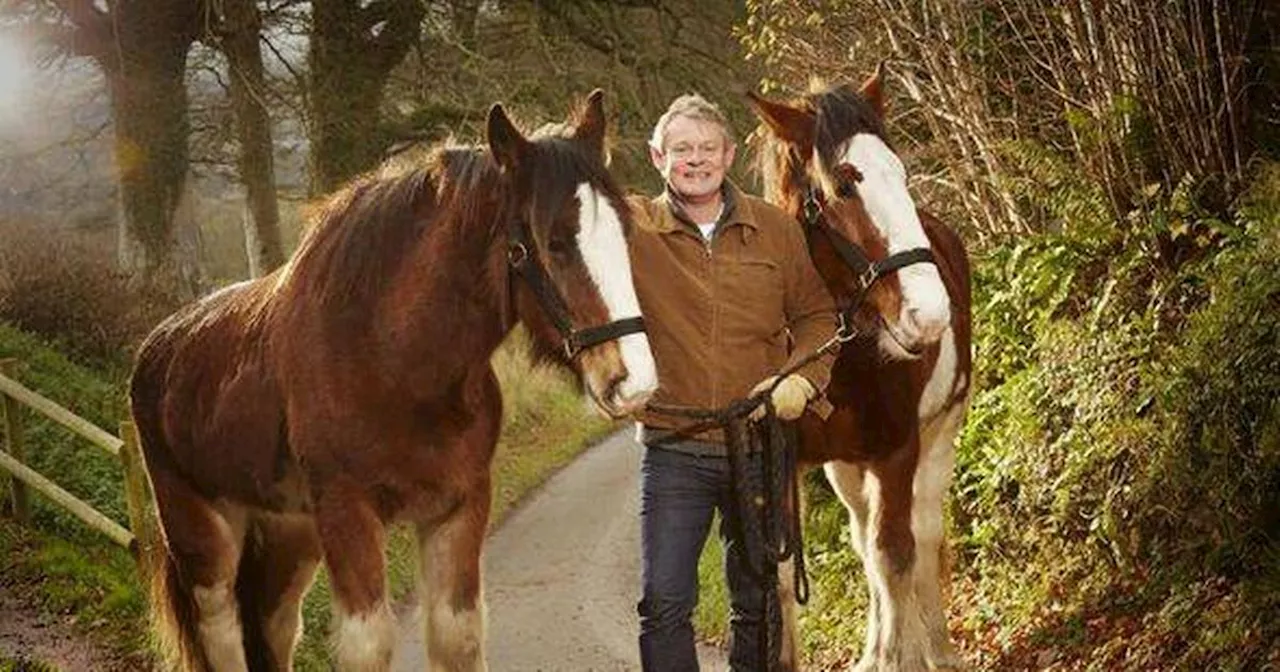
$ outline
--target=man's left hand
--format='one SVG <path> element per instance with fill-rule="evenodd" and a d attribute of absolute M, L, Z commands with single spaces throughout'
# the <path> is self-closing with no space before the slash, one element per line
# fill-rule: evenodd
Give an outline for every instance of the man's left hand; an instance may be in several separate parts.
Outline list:
<path fill-rule="evenodd" d="M 807 379 L 798 374 L 791 374 L 782 380 L 773 390 L 770 399 L 778 418 L 788 421 L 794 420 L 800 417 L 809 401 L 816 395 L 816 389 Z M 778 376 L 771 376 L 760 383 L 752 390 L 751 395 L 756 395 L 773 386 Z M 763 403 L 751 413 L 750 419 L 758 420 L 764 417 L 766 409 Z"/>

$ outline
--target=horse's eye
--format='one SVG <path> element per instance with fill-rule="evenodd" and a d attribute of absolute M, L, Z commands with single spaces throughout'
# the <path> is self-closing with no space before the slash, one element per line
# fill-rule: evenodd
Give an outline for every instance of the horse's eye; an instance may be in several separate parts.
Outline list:
<path fill-rule="evenodd" d="M 560 237 L 553 237 L 548 242 L 548 249 L 551 254 L 561 256 L 569 254 L 572 248 L 571 244 L 567 239 Z"/>
<path fill-rule="evenodd" d="M 852 165 L 846 163 L 839 166 L 836 170 L 837 193 L 840 198 L 853 198 L 856 194 L 856 184 L 862 181 L 863 177 L 860 171 Z"/>

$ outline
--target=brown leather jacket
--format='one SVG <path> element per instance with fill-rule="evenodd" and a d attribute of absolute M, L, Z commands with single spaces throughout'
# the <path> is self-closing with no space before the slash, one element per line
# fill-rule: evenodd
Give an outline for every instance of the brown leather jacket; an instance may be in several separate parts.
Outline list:
<path fill-rule="evenodd" d="M 832 299 L 812 264 L 800 225 L 781 210 L 725 182 L 726 207 L 710 242 L 682 215 L 677 215 L 667 192 L 655 198 L 630 197 L 637 224 L 628 237 L 632 268 L 640 306 L 657 366 L 659 388 L 650 403 L 705 409 L 718 408 L 748 395 L 755 385 L 817 349 L 834 335 L 836 323 Z M 834 353 L 812 362 L 799 371 L 821 393 L 809 408 L 825 416 L 831 409 L 821 394 L 829 379 Z M 650 407 L 636 418 L 648 430 L 686 426 L 690 419 L 661 414 Z M 713 442 L 723 441 L 720 432 L 707 432 L 697 438 Z"/>

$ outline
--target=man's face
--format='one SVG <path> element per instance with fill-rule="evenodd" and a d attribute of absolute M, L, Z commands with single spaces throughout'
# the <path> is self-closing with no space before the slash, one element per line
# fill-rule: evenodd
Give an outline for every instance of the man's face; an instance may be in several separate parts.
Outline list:
<path fill-rule="evenodd" d="M 689 200 L 697 200 L 719 193 L 725 174 L 734 157 L 735 146 L 727 142 L 723 129 L 717 123 L 681 116 L 671 119 L 667 126 L 662 151 L 650 148 L 652 162 L 678 195 Z"/>

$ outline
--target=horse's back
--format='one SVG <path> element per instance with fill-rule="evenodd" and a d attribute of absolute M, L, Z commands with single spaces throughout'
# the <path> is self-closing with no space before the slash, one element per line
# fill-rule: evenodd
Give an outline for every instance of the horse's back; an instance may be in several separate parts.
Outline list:
<path fill-rule="evenodd" d="M 153 331 L 139 351 L 131 383 L 131 405 L 143 442 L 149 468 L 165 468 L 182 476 L 202 491 L 228 494 L 252 504 L 276 508 L 283 505 L 275 484 L 289 473 L 283 409 L 269 347 L 269 285 L 260 280 L 236 284 L 206 297 L 176 312 Z"/>

